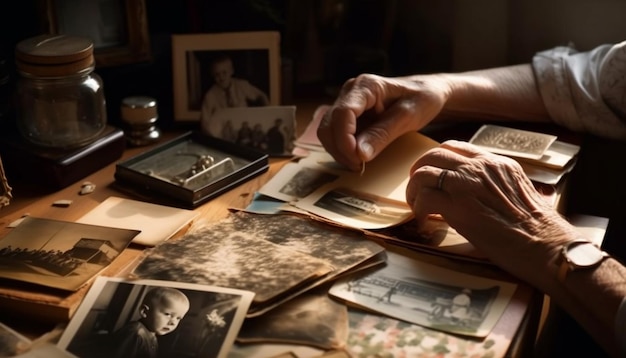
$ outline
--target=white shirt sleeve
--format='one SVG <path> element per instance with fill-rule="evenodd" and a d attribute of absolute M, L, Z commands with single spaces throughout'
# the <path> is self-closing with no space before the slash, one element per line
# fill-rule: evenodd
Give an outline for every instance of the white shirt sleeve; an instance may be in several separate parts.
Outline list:
<path fill-rule="evenodd" d="M 537 53 L 533 58 L 532 65 L 542 98 L 548 112 L 555 122 L 574 131 L 587 132 L 600 136 L 618 139 L 626 139 L 626 41 L 612 45 L 603 45 L 587 52 L 578 52 L 568 47 L 558 47 Z"/>
<path fill-rule="evenodd" d="M 615 323 L 615 338 L 618 343 L 619 352 L 621 357 L 626 357 L 626 298 L 624 298 L 621 303 L 616 316 Z"/>

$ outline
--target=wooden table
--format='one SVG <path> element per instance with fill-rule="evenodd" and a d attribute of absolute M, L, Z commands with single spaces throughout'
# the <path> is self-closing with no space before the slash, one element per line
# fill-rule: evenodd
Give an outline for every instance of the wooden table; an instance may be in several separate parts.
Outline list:
<path fill-rule="evenodd" d="M 14 189 L 11 204 L 0 211 L 0 237 L 5 235 L 11 229 L 6 226 L 25 215 L 68 221 L 75 221 L 109 197 L 116 196 L 132 199 L 141 200 L 128 192 L 120 190 L 114 183 L 115 163 L 111 163 L 96 172 L 73 184 L 55 192 L 47 192 L 26 183 L 11 183 Z M 270 158 L 270 166 L 268 171 L 250 180 L 194 209 L 199 213 L 197 220 L 217 221 L 227 216 L 229 208 L 245 208 L 251 201 L 255 192 L 285 164 L 291 160 L 290 158 Z M 539 297 L 535 291 L 525 286 L 517 298 L 521 305 L 532 306 L 521 325 L 516 327 L 507 327 L 506 323 L 500 327 L 515 336 L 510 350 L 511 356 L 522 356 L 527 353 L 526 349 L 534 340 L 540 310 L 537 306 Z M 35 322 L 30 319 L 20 320 L 18 316 L 5 323 L 31 338 L 35 338 L 51 330 L 55 325 L 48 323 Z M 319 101 L 301 101 L 297 106 L 297 133 L 301 133 L 312 117 L 314 111 L 320 103 Z M 150 146 L 127 148 L 120 161 L 138 154 L 179 135 L 184 132 L 165 133 L 161 141 Z M 82 183 L 87 181 L 96 185 L 95 192 L 85 195 L 79 195 Z M 72 200 L 70 207 L 58 207 L 51 205 L 58 200 Z M 142 247 L 132 246 L 127 249 L 131 255 L 139 255 L 142 251 Z M 464 264 L 451 263 L 452 267 Z M 485 270 L 494 273 L 493 267 Z"/>

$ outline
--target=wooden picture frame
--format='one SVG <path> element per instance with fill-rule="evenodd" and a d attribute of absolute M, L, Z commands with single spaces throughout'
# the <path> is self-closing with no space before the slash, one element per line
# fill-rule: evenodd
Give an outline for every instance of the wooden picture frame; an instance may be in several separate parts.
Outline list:
<path fill-rule="evenodd" d="M 39 4 L 42 32 L 54 34 L 67 34 L 90 37 L 94 43 L 94 54 L 97 67 L 108 67 L 151 61 L 151 50 L 145 0 L 101 0 L 95 1 L 73 0 L 38 0 Z"/>
<path fill-rule="evenodd" d="M 238 32 L 228 33 L 172 35 L 172 51 L 174 98 L 174 120 L 182 122 L 199 122 L 202 116 L 202 106 L 206 92 L 210 89 L 214 82 L 210 72 L 211 64 L 218 58 L 224 56 L 230 59 L 234 72 L 233 76 L 243 80 L 266 94 L 268 101 L 265 105 L 278 106 L 280 102 L 280 32 L 271 31 L 259 31 L 257 32 Z"/>

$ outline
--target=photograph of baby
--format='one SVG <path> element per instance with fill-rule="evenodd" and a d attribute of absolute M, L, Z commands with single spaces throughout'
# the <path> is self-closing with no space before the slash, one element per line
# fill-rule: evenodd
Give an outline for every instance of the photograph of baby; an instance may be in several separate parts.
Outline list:
<path fill-rule="evenodd" d="M 252 292 L 204 285 L 198 285 L 166 281 L 146 280 L 126 281 L 120 278 L 98 277 L 74 316 L 63 333 L 58 346 L 80 357 L 159 357 L 163 356 L 192 357 L 225 357 L 234 341 L 254 295 Z"/>

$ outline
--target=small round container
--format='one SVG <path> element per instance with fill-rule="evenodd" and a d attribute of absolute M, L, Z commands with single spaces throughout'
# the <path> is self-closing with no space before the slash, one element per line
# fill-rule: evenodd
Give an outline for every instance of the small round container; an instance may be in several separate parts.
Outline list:
<path fill-rule="evenodd" d="M 121 117 L 125 124 L 125 133 L 128 143 L 134 146 L 140 146 L 149 144 L 157 141 L 160 137 L 160 130 L 155 126 L 158 119 L 157 101 L 154 98 L 146 96 L 130 96 L 122 99 L 121 112 Z"/>
<path fill-rule="evenodd" d="M 20 75 L 16 85 L 16 99 L 17 127 L 24 138 L 30 142 L 40 146 L 65 149 L 79 147 L 89 144 L 98 138 L 106 126 L 107 121 L 105 97 L 101 78 L 93 72 L 95 67 L 92 40 L 82 37 L 67 35 L 42 35 L 24 40 L 17 44 L 15 51 L 16 66 Z"/>

